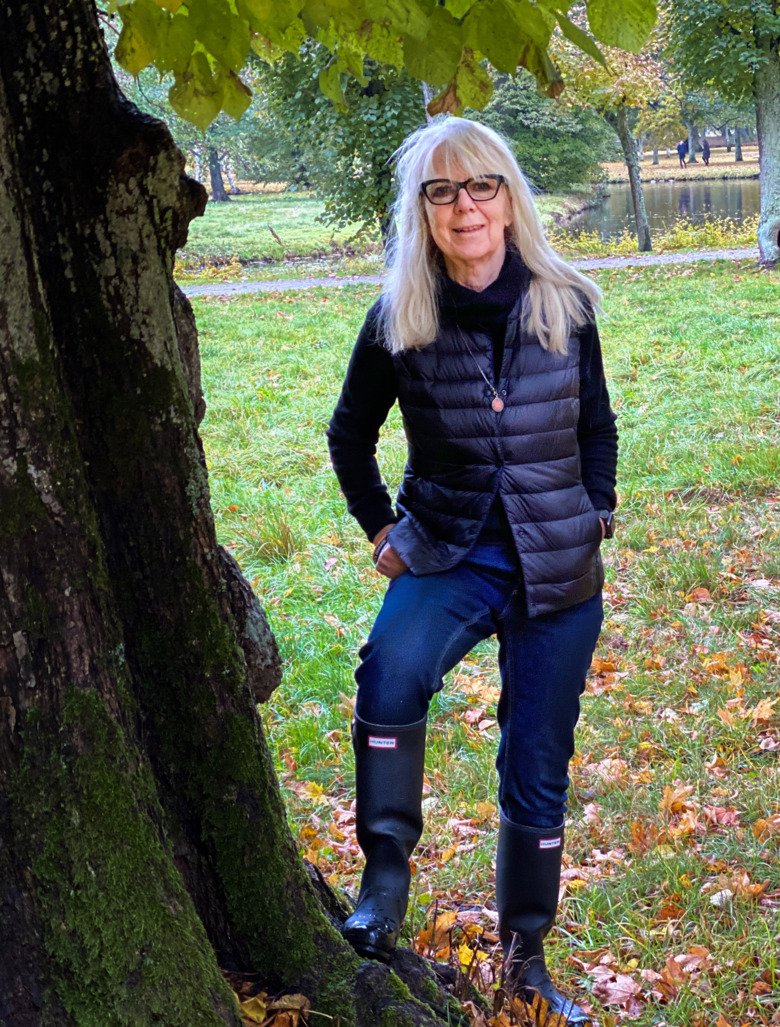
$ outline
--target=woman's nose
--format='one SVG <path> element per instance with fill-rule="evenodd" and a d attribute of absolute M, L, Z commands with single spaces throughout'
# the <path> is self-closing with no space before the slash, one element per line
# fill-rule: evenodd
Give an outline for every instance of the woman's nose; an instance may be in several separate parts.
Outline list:
<path fill-rule="evenodd" d="M 453 207 L 458 211 L 467 211 L 473 209 L 475 205 L 474 202 L 466 190 L 465 185 L 460 188 Z"/>

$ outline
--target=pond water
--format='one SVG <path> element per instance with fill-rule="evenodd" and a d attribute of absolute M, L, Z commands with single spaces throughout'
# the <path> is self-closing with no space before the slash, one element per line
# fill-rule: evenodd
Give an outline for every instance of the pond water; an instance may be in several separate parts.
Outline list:
<path fill-rule="evenodd" d="M 700 224 L 714 217 L 728 217 L 738 221 L 759 213 L 759 179 L 682 181 L 644 183 L 644 194 L 651 232 L 661 232 L 672 227 L 681 217 Z M 570 231 L 598 231 L 604 241 L 618 236 L 625 230 L 634 232 L 634 217 L 629 184 L 606 185 L 608 193 L 603 203 L 568 222 L 566 228 Z"/>

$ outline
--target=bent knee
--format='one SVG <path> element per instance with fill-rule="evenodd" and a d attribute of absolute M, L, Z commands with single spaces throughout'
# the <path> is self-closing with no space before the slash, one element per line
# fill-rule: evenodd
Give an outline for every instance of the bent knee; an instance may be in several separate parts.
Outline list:
<path fill-rule="evenodd" d="M 435 680 L 435 668 L 430 665 L 436 660 L 428 659 L 412 646 L 403 644 L 401 640 L 379 636 L 371 638 L 360 650 L 361 661 L 355 672 L 357 690 L 356 713 L 363 719 L 374 724 L 400 724 L 413 723 L 426 715 L 431 697 L 441 683 Z"/>

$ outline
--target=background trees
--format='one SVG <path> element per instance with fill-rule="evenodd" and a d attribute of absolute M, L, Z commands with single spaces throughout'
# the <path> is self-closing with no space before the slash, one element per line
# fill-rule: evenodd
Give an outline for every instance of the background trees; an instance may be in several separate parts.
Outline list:
<path fill-rule="evenodd" d="M 543 190 L 565 190 L 575 184 L 589 182 L 600 176 L 600 162 L 611 158 L 615 149 L 614 135 L 595 112 L 574 103 L 564 105 L 540 94 L 530 73 L 521 73 L 514 77 L 503 75 L 498 77 L 492 99 L 485 109 L 476 114 L 480 121 L 503 133 L 511 142 L 518 162 L 536 187 Z"/>
<path fill-rule="evenodd" d="M 573 96 L 580 102 L 595 109 L 618 137 L 629 176 L 639 251 L 648 251 L 652 249 L 651 235 L 644 202 L 637 149 L 632 130 L 639 112 L 647 108 L 662 92 L 663 86 L 661 70 L 654 44 L 646 46 L 640 53 L 634 54 L 613 50 L 607 52 L 605 64 L 595 61 L 587 54 L 567 44 L 560 47 L 557 54 L 559 62 L 563 68 Z"/>
<path fill-rule="evenodd" d="M 325 201 L 325 220 L 337 226 L 353 224 L 372 231 L 378 226 L 384 236 L 389 226 L 389 209 L 392 196 L 392 173 L 390 158 L 407 134 L 425 120 L 425 106 L 421 85 L 402 70 L 367 59 L 363 67 L 363 83 L 351 78 L 345 85 L 343 102 L 336 105 L 320 89 L 320 78 L 327 70 L 331 57 L 322 45 L 309 45 L 296 55 L 285 55 L 273 64 L 259 63 L 256 75 L 258 91 L 262 93 L 270 120 L 294 141 L 296 155 L 306 169 L 306 178 Z"/>
<path fill-rule="evenodd" d="M 737 0 L 726 5 L 710 0 L 668 0 L 663 7 L 668 14 L 670 49 L 689 81 L 714 90 L 726 100 L 740 104 L 752 99 L 755 105 L 760 160 L 761 210 L 758 235 L 759 248 L 764 262 L 776 263 L 780 257 L 780 68 L 780 8 L 775 0 Z"/>

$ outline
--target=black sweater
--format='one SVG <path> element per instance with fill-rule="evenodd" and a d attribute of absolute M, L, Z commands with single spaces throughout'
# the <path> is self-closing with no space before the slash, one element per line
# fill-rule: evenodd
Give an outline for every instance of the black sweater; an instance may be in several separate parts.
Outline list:
<path fill-rule="evenodd" d="M 384 525 L 398 521 L 378 467 L 375 454 L 380 430 L 398 395 L 393 358 L 378 336 L 375 317 L 368 317 L 359 335 L 350 360 L 338 403 L 331 419 L 327 434 L 332 463 L 350 511 L 371 541 Z M 590 323 L 580 332 L 580 408 L 578 432 L 583 484 L 595 509 L 615 509 L 615 475 L 617 459 L 617 431 L 605 380 L 599 336 L 595 323 Z M 456 320 L 463 329 L 478 329 L 490 335 L 494 348 L 494 364 L 498 380 L 508 316 L 518 297 L 518 282 L 527 281 L 527 271 L 517 253 L 509 252 L 498 278 L 480 293 L 442 277 L 439 293 L 440 318 Z"/>

